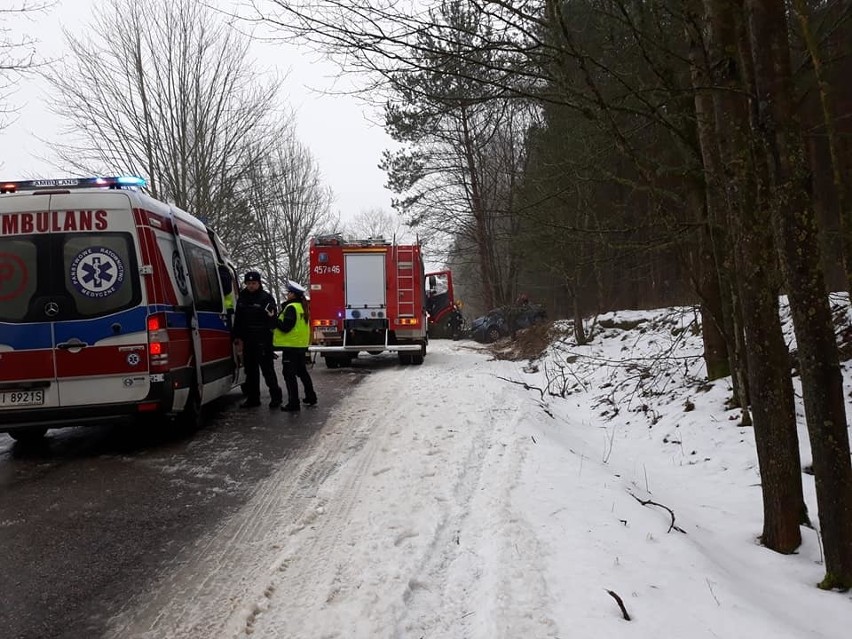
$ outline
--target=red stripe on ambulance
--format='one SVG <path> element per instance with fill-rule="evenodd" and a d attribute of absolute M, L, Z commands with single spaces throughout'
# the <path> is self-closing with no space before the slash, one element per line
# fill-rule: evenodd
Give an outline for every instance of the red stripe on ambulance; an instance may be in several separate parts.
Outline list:
<path fill-rule="evenodd" d="M 177 220 L 177 227 L 182 237 L 188 237 L 204 245 L 210 244 L 210 239 L 206 233 L 186 223 L 181 220 Z"/>
<path fill-rule="evenodd" d="M 56 358 L 57 373 L 59 378 L 70 378 L 89 375 L 130 374 L 134 373 L 148 374 L 147 350 L 143 347 L 97 346 L 91 346 L 78 353 L 73 353 L 65 350 L 57 349 L 55 354 Z"/>
<path fill-rule="evenodd" d="M 207 347 L 204 352 L 203 363 L 208 363 L 224 359 L 228 359 L 232 357 L 232 343 L 228 332 L 223 335 L 223 331 L 217 330 L 201 329 L 201 339 L 206 341 Z"/>
<path fill-rule="evenodd" d="M 49 379 L 54 378 L 54 366 L 52 350 L 47 349 L 41 350 L 30 350 L 18 352 L 12 351 L 0 352 L 0 381 L 23 381 Z"/>

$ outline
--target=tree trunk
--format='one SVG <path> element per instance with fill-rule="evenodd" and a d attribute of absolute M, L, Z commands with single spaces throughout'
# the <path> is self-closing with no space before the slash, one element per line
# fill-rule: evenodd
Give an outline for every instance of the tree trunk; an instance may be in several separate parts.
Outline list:
<path fill-rule="evenodd" d="M 728 294 L 731 306 L 732 330 L 734 341 L 734 381 L 733 386 L 735 395 L 742 410 L 741 426 L 753 426 L 750 409 L 751 402 L 748 383 L 748 361 L 745 344 L 745 339 L 743 329 L 743 315 L 738 288 L 734 279 L 734 268 L 732 264 L 726 271 L 726 281 Z"/>
<path fill-rule="evenodd" d="M 727 343 L 722 332 L 719 327 L 718 321 L 719 317 L 718 310 L 713 311 L 713 306 L 720 307 L 722 298 L 717 297 L 708 301 L 700 304 L 702 338 L 704 346 L 704 359 L 707 372 L 707 379 L 711 381 L 730 376 L 732 370 L 728 356 Z M 705 291 L 705 296 L 710 292 L 719 294 L 718 286 L 711 291 Z"/>
<path fill-rule="evenodd" d="M 761 132 L 766 147 L 773 198 L 773 221 L 783 270 L 786 277 L 798 348 L 803 397 L 811 444 L 820 524 L 826 559 L 826 576 L 821 585 L 827 588 L 852 588 L 852 470 L 841 373 L 831 314 L 820 259 L 817 224 L 810 197 L 803 141 L 795 111 L 785 6 L 783 0 L 746 0 L 749 11 L 749 28 L 756 80 Z"/>
<path fill-rule="evenodd" d="M 478 170 L 465 109 L 462 107 L 461 118 L 464 154 L 470 181 L 470 198 L 471 210 L 475 223 L 475 240 L 478 250 L 480 275 L 482 279 L 483 300 L 488 310 L 495 306 L 495 281 L 493 263 L 492 248 L 488 232 L 486 216 L 478 175 Z"/>
<path fill-rule="evenodd" d="M 587 345 L 588 339 L 585 329 L 580 297 L 579 293 L 582 289 L 582 270 L 579 265 L 575 267 L 570 288 L 572 300 L 572 307 L 574 326 L 574 334 L 576 342 L 578 346 Z"/>
<path fill-rule="evenodd" d="M 852 210 L 850 206 L 848 189 L 843 176 L 847 174 L 843 156 L 840 150 L 840 145 L 835 123 L 834 107 L 830 91 L 830 85 L 826 78 L 817 42 L 811 29 L 807 5 L 803 0 L 794 0 L 793 5 L 799 22 L 804 43 L 811 61 L 819 95 L 831 164 L 832 177 L 836 193 L 842 252 L 843 265 L 846 278 L 846 288 L 852 301 L 852 218 Z"/>
<path fill-rule="evenodd" d="M 712 254 L 702 263 L 714 265 L 714 272 L 704 271 L 716 278 L 716 285 L 706 295 L 718 295 L 718 311 L 712 312 L 708 305 L 710 317 L 706 317 L 702 307 L 702 330 L 706 331 L 708 322 L 712 321 L 716 328 L 713 335 L 704 335 L 705 348 L 719 334 L 724 340 L 727 353 L 725 360 L 729 373 L 713 368 L 705 353 L 709 379 L 731 374 L 734 402 L 742 411 L 741 425 L 748 426 L 752 425 L 747 390 L 747 369 L 738 310 L 732 290 L 732 266 L 730 262 L 731 251 L 728 246 L 728 235 L 726 231 L 727 212 L 722 181 L 722 170 L 715 124 L 715 117 L 706 47 L 702 36 L 703 18 L 696 0 L 688 0 L 686 4 L 686 35 L 689 51 L 691 78 L 694 90 L 694 103 L 697 133 L 704 169 L 705 182 L 706 222 L 705 231 L 708 238 L 705 245 Z"/>
<path fill-rule="evenodd" d="M 804 514 L 804 506 L 790 365 L 779 317 L 775 251 L 772 240 L 768 213 L 758 200 L 760 181 L 754 165 L 749 135 L 750 113 L 745 90 L 743 61 L 737 54 L 741 43 L 737 35 L 741 10 L 735 0 L 704 0 L 711 26 L 710 59 L 715 89 L 713 96 L 717 141 L 722 164 L 729 224 L 732 237 L 748 364 L 748 382 L 754 421 L 755 440 L 760 471 L 764 511 L 762 543 L 772 550 L 784 553 L 794 552 L 801 542 L 800 524 Z"/>
<path fill-rule="evenodd" d="M 719 273 L 715 259 L 707 190 L 706 186 L 697 184 L 688 186 L 687 203 L 694 213 L 690 216 L 700 222 L 698 241 L 688 265 L 695 290 L 700 300 L 701 327 L 704 349 L 703 355 L 708 380 L 715 380 L 731 375 L 728 344 L 724 331 L 725 323 Z"/>

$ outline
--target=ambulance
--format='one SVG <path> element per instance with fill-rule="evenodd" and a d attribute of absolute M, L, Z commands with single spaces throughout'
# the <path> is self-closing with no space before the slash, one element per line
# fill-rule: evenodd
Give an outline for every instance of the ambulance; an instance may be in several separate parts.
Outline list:
<path fill-rule="evenodd" d="M 83 178 L 0 182 L 0 430 L 20 441 L 40 440 L 49 428 L 110 422 L 131 418 L 148 417 L 190 427 L 200 426 L 202 406 L 225 394 L 245 380 L 230 334 L 233 300 L 238 291 L 235 269 L 223 244 L 211 229 L 188 213 L 147 195 L 142 177 Z"/>

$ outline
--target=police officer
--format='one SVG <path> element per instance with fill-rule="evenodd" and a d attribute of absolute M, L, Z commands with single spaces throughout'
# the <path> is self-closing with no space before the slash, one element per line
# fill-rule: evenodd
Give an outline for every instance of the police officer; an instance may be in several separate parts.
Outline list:
<path fill-rule="evenodd" d="M 256 271 L 247 271 L 244 277 L 245 287 L 239 294 L 236 304 L 232 335 L 237 348 L 242 350 L 243 363 L 246 373 L 246 382 L 244 388 L 247 400 L 241 404 L 242 409 L 260 406 L 260 386 L 259 371 L 262 373 L 270 394 L 269 408 L 279 407 L 282 402 L 282 390 L 278 383 L 273 364 L 272 331 L 277 306 L 274 297 L 262 288 L 261 275 Z"/>
<path fill-rule="evenodd" d="M 274 347 L 281 352 L 283 376 L 288 395 L 288 402 L 280 410 L 296 412 L 300 410 L 299 391 L 297 378 L 301 380 L 304 387 L 304 404 L 312 406 L 317 403 L 317 397 L 306 364 L 306 355 L 310 340 L 309 313 L 304 287 L 290 280 L 287 285 L 287 301 L 282 311 L 276 319 L 273 340 Z"/>

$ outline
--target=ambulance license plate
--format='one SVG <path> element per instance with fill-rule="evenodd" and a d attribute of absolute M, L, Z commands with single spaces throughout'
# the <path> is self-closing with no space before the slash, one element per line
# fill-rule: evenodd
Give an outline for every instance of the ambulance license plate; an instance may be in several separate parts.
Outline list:
<path fill-rule="evenodd" d="M 334 333 L 338 332 L 338 327 L 336 326 L 319 326 L 321 327 L 317 327 L 320 332 L 327 333 Z"/>
<path fill-rule="evenodd" d="M 44 404 L 44 397 L 45 393 L 44 389 L 36 389 L 34 390 L 8 390 L 0 391 L 0 408 L 10 408 L 21 407 L 40 406 Z"/>

